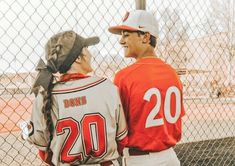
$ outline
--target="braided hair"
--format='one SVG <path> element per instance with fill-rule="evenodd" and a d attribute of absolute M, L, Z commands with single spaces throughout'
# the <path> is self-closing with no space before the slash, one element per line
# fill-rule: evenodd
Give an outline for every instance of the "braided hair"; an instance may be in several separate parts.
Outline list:
<path fill-rule="evenodd" d="M 43 93 L 43 103 L 42 112 L 44 116 L 44 118 L 46 122 L 46 128 L 49 133 L 49 138 L 46 150 L 47 152 L 51 152 L 51 150 L 50 148 L 53 137 L 54 131 L 54 126 L 51 112 L 53 103 L 52 98 L 52 91 L 55 85 L 53 82 L 54 76 L 53 78 L 53 74 L 58 72 L 58 70 L 56 66 L 57 57 L 60 51 L 60 44 L 58 48 L 57 46 L 51 49 L 51 57 L 48 57 L 47 62 L 48 64 L 47 69 L 52 73 L 52 77 L 50 78 L 49 83 L 47 90 L 44 90 Z M 49 48 L 48 48 L 51 43 L 51 41 L 49 41 L 46 46 L 46 48 L 47 52 Z M 56 35 L 55 35 L 54 39 L 58 40 L 58 36 Z"/>
<path fill-rule="evenodd" d="M 47 58 L 47 69 L 51 74 L 52 72 L 52 77 L 50 78 L 49 83 L 47 90 L 44 90 L 43 93 L 43 103 L 42 112 L 44 116 L 44 118 L 46 122 L 46 129 L 49 133 L 49 138 L 46 150 L 47 152 L 51 152 L 51 150 L 50 148 L 54 133 L 54 126 L 51 112 L 53 103 L 52 98 L 52 91 L 55 85 L 53 82 L 54 76 L 53 78 L 53 74 L 58 72 L 57 65 L 56 67 L 58 55 L 60 54 L 61 45 L 57 45 L 54 47 L 52 47 L 50 46 L 57 42 L 59 38 L 59 34 L 58 34 L 54 36 L 47 42 L 46 47 L 45 49 L 47 53 L 46 56 L 47 54 L 46 60 Z"/>
<path fill-rule="evenodd" d="M 53 82 L 52 84 L 53 77 L 51 80 L 47 91 L 43 91 L 43 103 L 42 112 L 44 116 L 45 122 L 46 120 L 46 125 L 47 129 L 49 132 L 49 141 L 47 146 L 46 151 L 50 151 L 50 148 L 51 142 L 53 138 L 54 129 L 54 125 L 52 119 L 51 111 L 52 107 L 52 90 L 54 86 Z"/>

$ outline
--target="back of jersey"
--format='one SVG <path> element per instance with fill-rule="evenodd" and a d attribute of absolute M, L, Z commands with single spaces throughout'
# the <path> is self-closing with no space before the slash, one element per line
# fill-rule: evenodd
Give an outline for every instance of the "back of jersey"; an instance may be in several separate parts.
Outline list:
<path fill-rule="evenodd" d="M 121 106 L 117 88 L 109 81 L 104 78 L 93 77 L 89 77 L 79 80 L 66 82 L 66 83 L 55 86 L 53 93 L 54 102 L 58 104 L 54 109 L 58 109 L 57 121 L 55 125 L 55 133 L 52 141 L 51 148 L 53 152 L 53 158 L 52 160 L 55 164 L 58 160 L 58 165 L 69 164 L 82 164 L 97 163 L 118 158 L 117 144 L 115 143 L 117 133 L 122 130 L 125 130 L 125 121 L 120 127 L 119 131 L 116 130 Z"/>
<path fill-rule="evenodd" d="M 127 119 L 129 133 L 128 136 L 128 147 L 137 148 L 143 151 L 150 151 L 154 152 L 163 150 L 173 146 L 181 139 L 181 118 L 184 114 L 184 110 L 182 100 L 182 86 L 175 71 L 168 65 L 157 58 L 143 58 L 132 65 L 121 71 L 115 76 L 115 84 L 119 87 L 124 109 Z"/>

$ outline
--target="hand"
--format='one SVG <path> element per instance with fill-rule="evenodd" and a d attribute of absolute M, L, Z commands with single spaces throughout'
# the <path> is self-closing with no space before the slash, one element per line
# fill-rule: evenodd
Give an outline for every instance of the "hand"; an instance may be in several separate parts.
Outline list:
<path fill-rule="evenodd" d="M 32 127 L 28 122 L 24 121 L 20 123 L 19 126 L 20 127 L 22 131 L 21 136 L 22 139 L 25 140 L 29 137 L 30 129 L 31 131 Z"/>

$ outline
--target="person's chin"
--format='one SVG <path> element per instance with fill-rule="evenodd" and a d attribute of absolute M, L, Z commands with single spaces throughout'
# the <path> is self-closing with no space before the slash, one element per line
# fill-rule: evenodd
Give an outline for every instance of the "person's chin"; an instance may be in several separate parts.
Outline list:
<path fill-rule="evenodd" d="M 94 69 L 90 68 L 89 73 L 92 72 L 94 71 L 92 70 Z"/>
<path fill-rule="evenodd" d="M 128 58 L 133 58 L 133 55 L 127 54 L 125 54 L 125 57 Z"/>
<path fill-rule="evenodd" d="M 128 51 L 129 50 L 124 50 L 124 55 L 126 58 L 131 57 L 131 56 Z"/>
<path fill-rule="evenodd" d="M 131 54 L 130 54 L 126 52 L 125 53 L 124 55 L 126 58 L 131 57 L 132 57 Z"/>
<path fill-rule="evenodd" d="M 93 70 L 94 69 L 90 68 L 86 70 L 86 74 L 93 72 Z"/>

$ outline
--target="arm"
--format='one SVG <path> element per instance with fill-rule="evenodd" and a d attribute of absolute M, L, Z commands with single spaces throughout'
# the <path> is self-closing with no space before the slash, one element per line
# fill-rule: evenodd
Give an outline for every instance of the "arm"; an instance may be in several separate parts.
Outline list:
<path fill-rule="evenodd" d="M 129 95 L 130 97 L 127 84 L 127 81 L 124 81 L 123 78 L 117 75 L 116 75 L 114 79 L 114 83 L 118 88 L 119 93 L 122 107 L 123 109 L 126 120 L 128 123 L 128 118 L 129 102 Z"/>
<path fill-rule="evenodd" d="M 53 165 L 52 161 L 51 163 L 52 155 L 52 151 L 47 152 L 46 150 L 48 139 L 49 134 L 47 130 L 46 123 L 44 116 L 42 112 L 43 102 L 43 96 L 39 93 L 35 99 L 33 103 L 33 107 L 31 115 L 30 122 L 24 127 L 27 127 L 28 133 L 29 134 L 25 137 L 24 135 L 24 139 L 30 143 L 30 144 L 34 144 L 35 146 L 39 151 L 38 155 L 43 161 L 50 165 Z"/>
<path fill-rule="evenodd" d="M 127 133 L 128 133 L 126 120 L 124 114 L 123 108 L 119 97 L 119 94 L 117 98 L 118 104 L 118 106 L 116 114 L 117 130 L 116 139 L 118 147 L 118 151 L 120 155 L 123 155 L 123 150 L 126 145 L 127 145 L 128 141 Z"/>
<path fill-rule="evenodd" d="M 33 106 L 30 121 L 30 125 L 29 129 L 30 129 L 29 133 L 29 137 L 26 139 L 29 143 L 33 144 L 40 150 L 41 150 L 45 151 L 47 146 L 48 139 L 47 139 L 49 135 L 48 130 L 47 132 L 46 122 L 44 118 L 44 116 L 42 112 L 43 102 L 43 97 L 41 93 L 39 93 L 35 99 L 33 103 Z"/>

